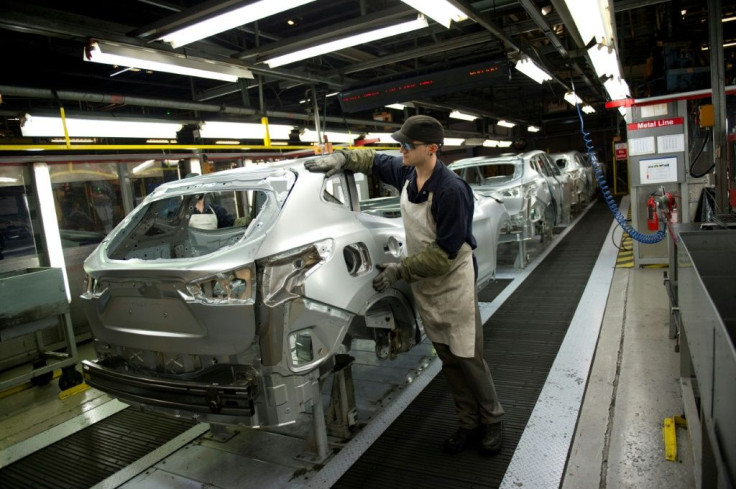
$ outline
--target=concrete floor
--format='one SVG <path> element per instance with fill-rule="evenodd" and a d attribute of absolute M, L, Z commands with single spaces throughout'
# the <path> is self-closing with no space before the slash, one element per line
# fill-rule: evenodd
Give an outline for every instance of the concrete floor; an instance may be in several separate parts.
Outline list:
<path fill-rule="evenodd" d="M 663 418 L 684 413 L 679 383 L 679 353 L 675 352 L 675 340 L 668 338 L 668 299 L 662 281 L 662 269 L 621 269 L 614 272 L 596 352 L 562 483 L 563 489 L 594 488 L 694 488 L 693 464 L 687 431 L 677 428 L 678 462 L 665 461 L 662 428 Z M 3 450 L 37 435 L 42 436 L 46 430 L 111 401 L 106 395 L 92 389 L 63 400 L 58 399 L 58 387 L 55 381 L 46 386 L 31 388 L 0 398 L 0 463 Z M 80 346 L 80 358 L 91 358 L 94 354 L 90 343 Z"/>
<path fill-rule="evenodd" d="M 613 488 L 695 488 L 692 453 L 688 431 L 677 427 L 677 461 L 665 461 L 662 428 L 664 418 L 684 414 L 684 408 L 679 380 L 679 353 L 675 352 L 676 340 L 669 338 L 668 298 L 662 282 L 663 269 L 618 268 L 614 273 L 595 357 L 562 485 L 562 489 Z"/>

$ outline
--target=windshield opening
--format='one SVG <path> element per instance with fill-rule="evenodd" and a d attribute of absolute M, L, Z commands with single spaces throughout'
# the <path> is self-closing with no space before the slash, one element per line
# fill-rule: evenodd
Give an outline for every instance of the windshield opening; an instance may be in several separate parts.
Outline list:
<path fill-rule="evenodd" d="M 462 170 L 462 177 L 471 185 L 491 186 L 498 185 L 520 178 L 521 174 L 521 166 L 510 163 L 499 163 L 497 164 L 488 164 L 480 166 L 469 167 Z"/>
<path fill-rule="evenodd" d="M 180 194 L 142 203 L 115 233 L 108 248 L 108 258 L 120 260 L 137 259 L 147 260 L 188 258 L 206 255 L 239 242 L 273 220 L 278 212 L 278 206 L 271 192 L 259 189 L 243 189 L 216 191 L 203 191 L 199 188 L 196 192 Z"/>

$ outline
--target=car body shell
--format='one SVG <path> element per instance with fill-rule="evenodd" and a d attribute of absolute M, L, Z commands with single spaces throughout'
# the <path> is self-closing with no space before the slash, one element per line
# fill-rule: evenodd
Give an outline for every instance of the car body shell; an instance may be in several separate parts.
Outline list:
<path fill-rule="evenodd" d="M 395 262 L 405 256 L 403 220 L 361 210 L 354 173 L 342 172 L 330 177 L 304 170 L 302 159 L 287 162 L 225 171 L 161 185 L 118 225 L 84 262 L 88 285 L 82 297 L 96 344 L 98 360 L 84 362 L 83 369 L 88 383 L 122 400 L 146 408 L 212 423 L 260 426 L 287 424 L 310 406 L 319 376 L 333 368 L 337 356 L 349 351 L 352 338 L 374 339 L 378 358 L 388 358 L 408 350 L 422 338 L 423 331 L 408 284 L 401 280 L 380 294 L 371 287 L 378 263 Z M 474 234 L 478 242 L 479 287 L 485 286 L 495 275 L 497 238 L 507 217 L 504 206 L 494 199 L 477 197 L 474 216 Z M 239 215 L 233 226 L 221 228 L 193 227 L 193 202 L 202 196 L 230 206 L 229 211 Z"/>
<path fill-rule="evenodd" d="M 507 231 L 520 234 L 521 239 L 530 239 L 540 232 L 540 228 L 554 203 L 547 179 L 532 163 L 531 159 L 525 154 L 508 154 L 489 157 L 484 156 L 462 159 L 454 162 L 448 166 L 467 181 L 475 192 L 483 196 L 492 196 L 502 201 L 509 215 L 509 226 Z"/>
<path fill-rule="evenodd" d="M 553 226 L 564 226 L 570 223 L 571 218 L 572 186 L 571 182 L 568 176 L 563 174 L 551 161 L 548 154 L 540 150 L 534 150 L 524 153 L 523 157 L 530 159 L 530 165 L 544 175 L 548 183 L 554 204 L 554 211 Z"/>
<path fill-rule="evenodd" d="M 591 200 L 594 194 L 596 182 L 592 167 L 588 164 L 580 151 L 566 151 L 568 152 L 554 153 L 550 154 L 550 158 L 557 166 L 560 170 L 569 175 L 573 183 L 573 202 L 579 207 L 581 207 Z"/>

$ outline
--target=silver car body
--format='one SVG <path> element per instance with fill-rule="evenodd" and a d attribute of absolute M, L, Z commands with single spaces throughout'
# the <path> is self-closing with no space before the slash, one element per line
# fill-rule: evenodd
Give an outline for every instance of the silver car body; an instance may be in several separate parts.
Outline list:
<path fill-rule="evenodd" d="M 409 350 L 424 335 L 407 283 L 400 281 L 381 294 L 372 288 L 377 263 L 398 261 L 405 253 L 402 219 L 360 212 L 355 176 L 349 171 L 329 177 L 303 170 L 303 159 L 283 163 L 238 169 L 162 184 L 116 227 L 83 264 L 88 276 L 84 301 L 99 359 L 82 365 L 88 383 L 126 402 L 146 408 L 211 423 L 259 426 L 288 424 L 311 405 L 318 377 L 334 367 L 336 355 L 350 351 L 352 338 L 374 339 L 378 358 L 388 358 Z M 493 279 L 499 229 L 506 216 L 505 208 L 493 199 L 477 200 L 473 229 L 478 242 L 479 288 Z M 194 205 L 202 196 L 213 211 L 219 206 L 236 220 L 225 226 L 195 218 Z"/>
<path fill-rule="evenodd" d="M 533 150 L 523 155 L 530 159 L 530 164 L 545 176 L 549 185 L 553 200 L 555 209 L 554 220 L 554 226 L 563 226 L 569 224 L 571 217 L 572 186 L 569 178 L 560 171 L 552 162 L 547 154 L 540 150 Z"/>
<path fill-rule="evenodd" d="M 539 233 L 547 215 L 551 214 L 552 197 L 545 177 L 531 165 L 530 158 L 523 154 L 488 157 L 474 157 L 456 161 L 448 166 L 467 181 L 475 192 L 483 196 L 491 196 L 502 200 L 509 215 L 509 226 L 508 231 L 521 234 L 522 239 L 529 239 Z"/>
<path fill-rule="evenodd" d="M 568 151 L 566 152 L 550 154 L 550 159 L 565 173 L 569 175 L 573 183 L 574 195 L 574 203 L 580 207 L 587 203 L 593 197 L 595 188 L 595 179 L 592 167 L 587 164 L 582 154 L 578 151 Z"/>

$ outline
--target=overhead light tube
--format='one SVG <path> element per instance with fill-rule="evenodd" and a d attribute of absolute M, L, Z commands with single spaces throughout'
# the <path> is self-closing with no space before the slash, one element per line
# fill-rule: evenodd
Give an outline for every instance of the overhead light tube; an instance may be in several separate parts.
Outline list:
<path fill-rule="evenodd" d="M 479 116 L 471 114 L 464 113 L 459 111 L 452 111 L 449 115 L 450 119 L 451 118 L 468 121 L 474 121 L 474 120 L 479 118 Z"/>
<path fill-rule="evenodd" d="M 85 48 L 83 58 L 86 61 L 94 62 L 116 66 L 130 67 L 197 77 L 231 82 L 235 82 L 240 78 L 254 78 L 252 73 L 246 68 L 238 65 L 190 57 L 174 53 L 98 40 L 89 43 Z"/>
<path fill-rule="evenodd" d="M 497 123 L 498 126 L 509 128 L 513 128 L 516 124 L 515 123 L 504 120 L 499 120 Z"/>
<path fill-rule="evenodd" d="M 573 18 L 575 24 L 585 46 L 593 39 L 597 42 L 601 42 L 605 44 L 611 44 L 613 41 L 613 23 L 610 8 L 611 2 L 608 0 L 564 0 Z"/>
<path fill-rule="evenodd" d="M 538 66 L 532 59 L 525 55 L 522 55 L 517 63 L 516 62 L 515 68 L 519 71 L 540 84 L 546 81 L 552 80 L 552 77 L 545 71 Z"/>
<path fill-rule="evenodd" d="M 536 133 L 540 131 L 540 128 L 536 126 L 531 125 L 527 127 L 527 131 L 532 133 Z"/>
<path fill-rule="evenodd" d="M 463 138 L 444 138 L 443 145 L 444 146 L 460 146 L 464 143 L 465 139 Z"/>
<path fill-rule="evenodd" d="M 236 140 L 249 139 L 255 139 L 264 140 L 266 137 L 266 126 L 258 123 L 242 123 L 234 122 L 206 121 L 200 127 L 199 132 L 201 138 L 212 139 L 232 139 Z M 288 125 L 268 124 L 268 133 L 271 139 L 288 140 L 293 127 Z"/>
<path fill-rule="evenodd" d="M 576 92 L 569 91 L 565 93 L 564 98 L 566 101 L 572 105 L 583 104 L 584 102 L 574 93 Z"/>
<path fill-rule="evenodd" d="M 66 117 L 65 121 L 69 137 L 98 137 L 121 138 L 157 138 L 176 139 L 176 133 L 181 130 L 182 123 L 160 122 L 133 120 L 93 119 Z M 24 137 L 64 137 L 64 126 L 60 117 L 34 116 L 26 113 L 21 124 L 21 131 Z"/>
<path fill-rule="evenodd" d="M 446 0 L 402 0 L 403 2 L 449 29 L 452 21 L 459 22 L 469 19 L 467 15 L 452 4 Z"/>
<path fill-rule="evenodd" d="M 598 77 L 610 76 L 611 77 L 619 77 L 621 76 L 618 56 L 616 51 L 613 47 L 598 43 L 588 49 L 588 54 L 594 69 Z"/>
<path fill-rule="evenodd" d="M 262 0 L 219 14 L 197 23 L 184 27 L 158 38 L 170 44 L 175 48 L 197 41 L 257 20 L 310 3 L 316 0 Z"/>
<path fill-rule="evenodd" d="M 274 68 L 301 60 L 332 52 L 381 39 L 410 32 L 427 27 L 428 25 L 426 18 L 420 15 L 417 19 L 410 21 L 347 37 L 331 41 L 283 55 L 271 58 L 264 61 L 270 68 Z"/>

